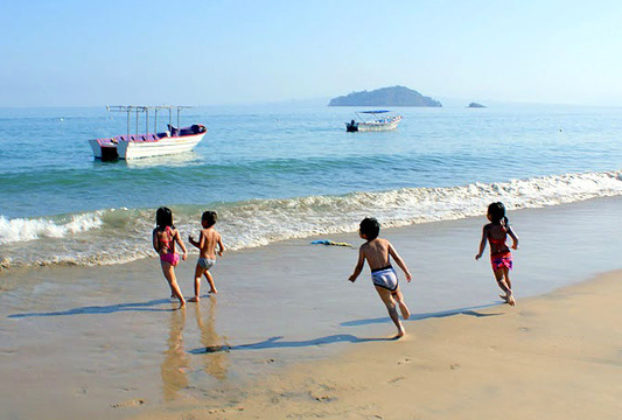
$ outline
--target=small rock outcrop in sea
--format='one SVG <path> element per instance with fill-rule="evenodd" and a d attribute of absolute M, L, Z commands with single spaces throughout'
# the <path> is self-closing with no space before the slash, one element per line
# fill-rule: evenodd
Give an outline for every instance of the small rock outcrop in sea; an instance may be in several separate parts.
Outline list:
<path fill-rule="evenodd" d="M 475 102 L 471 102 L 468 106 L 468 108 L 485 108 L 487 107 L 483 105 Z"/>
<path fill-rule="evenodd" d="M 396 86 L 382 88 L 371 91 L 366 91 L 354 92 L 347 95 L 334 98 L 330 100 L 328 106 L 406 106 L 429 107 L 442 107 L 441 103 L 416 91 L 403 86 Z"/>

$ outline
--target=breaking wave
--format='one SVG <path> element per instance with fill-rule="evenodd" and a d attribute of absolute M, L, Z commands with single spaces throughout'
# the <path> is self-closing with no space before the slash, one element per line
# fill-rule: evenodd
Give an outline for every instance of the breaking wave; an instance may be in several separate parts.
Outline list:
<path fill-rule="evenodd" d="M 174 206 L 175 222 L 184 239 L 191 233 L 198 233 L 200 213 L 206 208 L 216 209 L 219 214 L 218 228 L 222 233 L 229 249 L 235 250 L 266 245 L 281 240 L 356 231 L 359 221 L 365 216 L 375 216 L 386 228 L 482 215 L 491 201 L 503 201 L 508 210 L 551 206 L 601 197 L 622 195 L 622 171 L 605 172 L 569 174 L 539 177 L 495 183 L 475 183 L 462 186 L 435 188 L 407 188 L 377 192 L 360 192 L 337 196 L 312 196 L 283 199 L 253 200 L 244 202 L 198 206 Z M 10 219 L 0 216 L 0 267 L 58 264 L 99 265 L 123 263 L 154 255 L 150 240 L 153 225 L 154 209 L 109 209 L 94 212 L 35 219 Z"/>

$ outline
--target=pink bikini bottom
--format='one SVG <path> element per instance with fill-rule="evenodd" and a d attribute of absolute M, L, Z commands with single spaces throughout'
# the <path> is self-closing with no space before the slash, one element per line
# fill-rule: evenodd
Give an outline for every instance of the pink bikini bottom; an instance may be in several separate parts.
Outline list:
<path fill-rule="evenodd" d="M 160 256 L 160 260 L 167 263 L 171 264 L 172 266 L 176 266 L 180 260 L 179 255 L 180 254 L 174 253 L 169 253 L 165 254 L 161 254 Z"/>

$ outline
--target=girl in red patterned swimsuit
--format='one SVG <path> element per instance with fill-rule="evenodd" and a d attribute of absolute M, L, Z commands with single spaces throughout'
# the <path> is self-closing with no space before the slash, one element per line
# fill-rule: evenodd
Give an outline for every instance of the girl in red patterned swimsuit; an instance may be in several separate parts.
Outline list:
<path fill-rule="evenodd" d="M 491 223 L 484 225 L 478 254 L 474 257 L 477 261 L 482 255 L 488 240 L 491 250 L 491 261 L 492 269 L 499 287 L 506 293 L 499 296 L 512 306 L 516 303 L 512 293 L 511 282 L 509 276 L 509 272 L 512 268 L 512 255 L 506 243 L 507 235 L 511 237 L 513 242 L 512 249 L 518 249 L 518 236 L 513 232 L 505 215 L 505 206 L 500 202 L 489 204 L 487 218 Z"/>

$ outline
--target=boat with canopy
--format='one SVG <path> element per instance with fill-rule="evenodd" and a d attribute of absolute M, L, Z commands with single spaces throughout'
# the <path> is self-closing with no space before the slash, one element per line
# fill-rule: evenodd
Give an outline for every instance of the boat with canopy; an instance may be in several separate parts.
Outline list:
<path fill-rule="evenodd" d="M 208 130 L 205 126 L 198 124 L 180 128 L 180 112 L 189 106 L 107 106 L 108 112 L 127 112 L 127 130 L 125 134 L 109 138 L 101 138 L 89 140 L 95 159 L 108 160 L 124 159 L 128 160 L 147 157 L 173 154 L 186 152 L 192 150 L 203 138 Z M 168 111 L 169 119 L 167 130 L 158 132 L 158 111 Z M 145 125 L 145 133 L 139 133 L 139 116 L 144 113 Z M 153 131 L 149 132 L 149 115 L 152 110 L 154 114 Z M 174 109 L 177 114 L 177 126 L 172 126 L 172 116 Z M 135 131 L 131 130 L 131 115 L 135 114 Z"/>
<path fill-rule="evenodd" d="M 386 131 L 396 129 L 402 117 L 401 115 L 397 115 L 391 114 L 391 111 L 387 110 L 371 110 L 369 111 L 360 111 L 355 113 L 360 121 L 352 120 L 346 123 L 346 132 Z"/>

